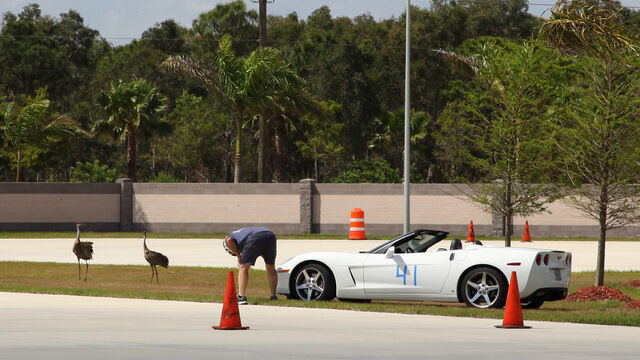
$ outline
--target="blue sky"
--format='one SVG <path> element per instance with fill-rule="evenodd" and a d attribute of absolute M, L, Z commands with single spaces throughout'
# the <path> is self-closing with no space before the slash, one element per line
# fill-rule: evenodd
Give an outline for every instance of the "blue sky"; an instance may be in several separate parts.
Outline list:
<path fill-rule="evenodd" d="M 99 31 L 104 38 L 117 45 L 129 43 L 133 38 L 139 38 L 143 31 L 157 23 L 172 18 L 185 27 L 190 27 L 193 20 L 200 14 L 214 8 L 216 4 L 229 2 L 229 0 L 1 0 L 0 5 L 0 14 L 9 11 L 18 14 L 25 5 L 35 2 L 39 4 L 44 14 L 56 16 L 71 9 L 76 10 L 84 19 L 86 25 Z M 314 10 L 324 5 L 330 8 L 333 16 L 345 16 L 352 17 L 369 12 L 375 19 L 384 19 L 401 15 L 406 8 L 406 0 L 276 0 L 268 6 L 268 14 L 285 15 L 295 11 L 300 18 L 305 18 Z M 530 12 L 538 16 L 551 6 L 545 5 L 531 5 Z M 411 0 L 412 5 L 424 8 L 429 6 L 431 0 Z M 640 6 L 640 0 L 622 0 L 623 4 L 629 6 Z M 249 0 L 244 0 L 248 8 L 257 10 L 257 4 Z M 530 3 L 549 4 L 555 0 L 531 0 Z"/>

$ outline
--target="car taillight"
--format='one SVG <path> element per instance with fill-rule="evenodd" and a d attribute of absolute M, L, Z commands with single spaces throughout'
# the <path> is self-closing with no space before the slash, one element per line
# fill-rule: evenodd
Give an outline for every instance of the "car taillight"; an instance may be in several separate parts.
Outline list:
<path fill-rule="evenodd" d="M 571 264 L 571 254 L 568 254 L 566 257 L 565 262 L 567 266 L 570 266 Z"/>
<path fill-rule="evenodd" d="M 543 261 L 544 263 L 544 265 L 548 265 L 549 255 L 550 254 L 546 254 L 544 257 Z"/>
<path fill-rule="evenodd" d="M 537 254 L 535 261 L 537 265 L 540 265 L 541 261 L 541 254 Z"/>

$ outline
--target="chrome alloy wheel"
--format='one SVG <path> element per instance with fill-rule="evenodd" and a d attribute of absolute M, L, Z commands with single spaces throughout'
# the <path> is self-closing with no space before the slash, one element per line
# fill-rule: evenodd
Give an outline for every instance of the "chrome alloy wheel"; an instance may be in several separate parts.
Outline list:
<path fill-rule="evenodd" d="M 464 290 L 465 302 L 476 308 L 483 308 L 498 307 L 497 300 L 499 299 L 501 291 L 500 286 L 500 282 L 495 275 L 487 271 L 477 271 L 470 274 L 467 277 L 466 283 L 464 285 Z"/>
<path fill-rule="evenodd" d="M 298 298 L 306 301 L 319 300 L 322 296 L 325 290 L 326 283 L 326 279 L 320 270 L 314 267 L 307 267 L 299 271 L 295 280 L 295 290 Z"/>

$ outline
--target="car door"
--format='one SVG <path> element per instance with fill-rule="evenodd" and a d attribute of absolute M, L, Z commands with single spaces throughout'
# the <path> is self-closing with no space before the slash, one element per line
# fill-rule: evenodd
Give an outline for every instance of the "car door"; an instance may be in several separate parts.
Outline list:
<path fill-rule="evenodd" d="M 426 298 L 431 294 L 440 294 L 449 273 L 452 251 L 436 251 L 423 253 L 408 253 L 396 254 L 391 258 L 386 257 L 385 254 L 372 254 L 366 259 L 363 267 L 365 287 L 365 292 L 368 297 L 414 299 Z"/>

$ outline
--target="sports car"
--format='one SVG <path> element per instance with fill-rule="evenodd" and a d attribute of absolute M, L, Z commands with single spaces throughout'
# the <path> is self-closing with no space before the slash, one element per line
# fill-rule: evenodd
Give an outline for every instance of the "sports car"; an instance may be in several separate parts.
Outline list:
<path fill-rule="evenodd" d="M 571 253 L 562 251 L 512 247 L 499 247 L 483 246 L 479 240 L 464 246 L 459 239 L 446 240 L 449 232 L 423 229 L 409 232 L 369 250 L 356 253 L 336 252 L 314 252 L 300 254 L 277 266 L 278 280 L 277 292 L 291 298 L 309 301 L 338 299 L 349 301 L 369 301 L 377 299 L 439 301 L 450 302 L 463 302 L 474 308 L 500 308 L 505 304 L 511 273 L 516 272 L 521 302 L 525 308 L 539 308 L 545 301 L 560 300 L 567 296 L 571 272 Z"/>

